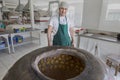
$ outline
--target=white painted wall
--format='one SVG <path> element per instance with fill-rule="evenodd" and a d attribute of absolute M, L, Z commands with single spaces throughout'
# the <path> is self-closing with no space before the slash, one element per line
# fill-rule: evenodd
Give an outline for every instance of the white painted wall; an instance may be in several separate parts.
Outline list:
<path fill-rule="evenodd" d="M 99 22 L 101 13 L 102 1 L 103 0 L 84 0 L 84 4 L 83 13 L 82 28 L 83 27 L 91 29 L 98 29 Z"/>
<path fill-rule="evenodd" d="M 73 6 L 74 6 L 75 10 L 74 18 L 74 22 L 76 27 L 80 27 L 82 22 L 82 18 L 83 8 L 83 2 L 79 3 L 75 3 L 70 5 Z"/>
<path fill-rule="evenodd" d="M 74 21 L 75 27 L 80 27 L 82 23 L 82 19 L 83 7 L 83 2 L 80 2 L 76 3 L 69 3 L 70 7 L 68 8 L 74 8 L 75 9 L 74 16 Z M 47 4 L 46 6 L 41 6 L 40 5 L 41 9 L 47 8 Z"/>
<path fill-rule="evenodd" d="M 120 32 L 120 21 L 110 21 L 106 20 L 106 15 L 108 4 L 115 3 L 120 3 L 120 1 L 118 0 L 113 1 L 115 0 L 84 0 L 83 16 L 82 24 L 82 28 L 83 27 L 91 29 L 95 29 L 107 31 L 116 32 Z"/>
<path fill-rule="evenodd" d="M 99 30 L 109 31 L 114 32 L 120 32 L 120 22 L 118 21 L 107 21 L 103 20 L 100 24 L 99 26 Z"/>

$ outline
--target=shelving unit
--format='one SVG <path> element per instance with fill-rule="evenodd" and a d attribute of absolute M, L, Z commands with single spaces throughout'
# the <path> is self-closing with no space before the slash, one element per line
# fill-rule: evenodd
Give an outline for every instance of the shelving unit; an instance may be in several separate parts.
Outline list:
<path fill-rule="evenodd" d="M 31 42 L 35 40 L 38 40 L 39 42 L 39 46 L 40 44 L 40 38 L 41 30 L 39 29 L 33 29 L 35 30 L 24 31 L 26 32 L 13 33 L 10 34 L 11 38 L 10 36 L 11 42 L 12 52 L 14 53 L 15 52 L 15 48 L 16 46 L 20 46 Z M 25 33 L 29 33 L 31 35 L 29 37 L 25 37 L 23 40 L 23 42 L 19 43 L 14 43 L 13 41 L 13 37 L 16 35 L 24 35 Z M 35 32 L 38 36 L 35 35 L 35 37 L 32 35 L 34 35 L 33 32 Z"/>
<path fill-rule="evenodd" d="M 5 38 L 6 42 L 5 44 L 6 44 L 5 48 L 0 49 L 0 50 L 4 49 L 8 49 L 8 53 L 11 53 L 9 42 L 8 37 L 10 35 L 4 32 L 2 33 L 0 33 L 0 37 L 1 37 Z"/>
<path fill-rule="evenodd" d="M 32 38 L 29 37 L 25 38 L 23 42 L 19 43 L 16 43 L 15 42 L 14 47 L 23 45 L 29 43 L 31 43 L 31 39 Z M 34 40 L 38 40 L 39 38 L 32 37 L 33 42 Z"/>

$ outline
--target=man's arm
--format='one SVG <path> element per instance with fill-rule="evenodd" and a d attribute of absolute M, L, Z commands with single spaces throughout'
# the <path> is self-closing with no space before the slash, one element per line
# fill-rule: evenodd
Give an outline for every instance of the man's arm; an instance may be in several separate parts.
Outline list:
<path fill-rule="evenodd" d="M 73 47 L 74 45 L 74 27 L 70 27 L 70 33 L 71 39 L 72 41 L 71 42 Z"/>
<path fill-rule="evenodd" d="M 52 30 L 53 29 L 52 26 L 48 25 L 47 37 L 48 41 L 48 46 L 52 46 L 51 40 L 51 36 Z"/>

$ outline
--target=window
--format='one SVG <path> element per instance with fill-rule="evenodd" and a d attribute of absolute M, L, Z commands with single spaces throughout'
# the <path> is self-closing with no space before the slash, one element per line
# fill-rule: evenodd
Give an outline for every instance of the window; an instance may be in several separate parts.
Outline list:
<path fill-rule="evenodd" d="M 106 16 L 106 20 L 113 21 L 120 21 L 120 1 L 116 0 L 109 0 L 108 2 Z"/>

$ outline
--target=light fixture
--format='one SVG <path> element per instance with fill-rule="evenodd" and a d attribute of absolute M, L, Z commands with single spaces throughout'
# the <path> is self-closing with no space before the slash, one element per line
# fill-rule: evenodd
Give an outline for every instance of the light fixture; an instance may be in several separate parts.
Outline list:
<path fill-rule="evenodd" d="M 20 0 L 19 1 L 19 3 L 15 10 L 15 11 L 22 12 L 24 7 L 24 5 L 20 3 Z"/>
<path fill-rule="evenodd" d="M 4 12 L 9 12 L 10 10 L 5 6 L 5 2 L 2 0 L 2 6 L 1 11 Z"/>
<path fill-rule="evenodd" d="M 25 11 L 29 11 L 30 9 L 30 5 L 29 7 L 30 1 L 28 0 L 28 2 L 23 9 Z"/>
<path fill-rule="evenodd" d="M 30 11 L 30 7 L 29 4 L 30 6 L 30 1 L 28 0 L 28 2 L 23 9 L 25 11 Z M 38 11 L 38 8 L 34 5 L 33 4 L 34 11 Z"/>

